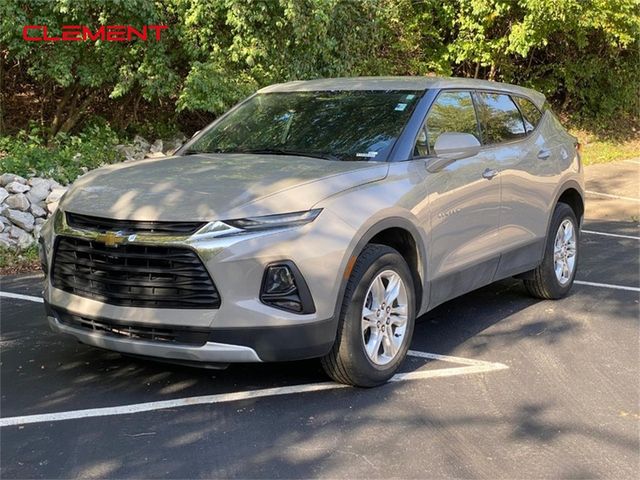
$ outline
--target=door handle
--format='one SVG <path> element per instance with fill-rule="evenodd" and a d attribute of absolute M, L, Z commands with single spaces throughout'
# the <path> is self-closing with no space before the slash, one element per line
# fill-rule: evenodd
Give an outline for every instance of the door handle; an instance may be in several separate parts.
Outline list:
<path fill-rule="evenodd" d="M 542 160 L 544 160 L 548 159 L 551 155 L 551 151 L 548 149 L 544 148 L 539 151 L 537 157 Z"/>
<path fill-rule="evenodd" d="M 497 174 L 498 176 L 498 171 L 494 169 L 490 169 L 488 168 L 482 173 L 482 177 L 489 180 L 493 179 Z"/>

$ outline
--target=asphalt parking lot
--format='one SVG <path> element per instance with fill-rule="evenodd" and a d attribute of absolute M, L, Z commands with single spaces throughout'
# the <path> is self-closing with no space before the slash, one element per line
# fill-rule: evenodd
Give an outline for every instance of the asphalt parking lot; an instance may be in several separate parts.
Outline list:
<path fill-rule="evenodd" d="M 414 352 L 395 381 L 375 389 L 358 389 L 329 384 L 316 362 L 233 366 L 223 371 L 195 369 L 133 359 L 83 346 L 48 331 L 42 306 L 38 301 L 40 276 L 2 277 L 0 361 L 0 474 L 1 478 L 142 477 L 198 478 L 203 477 L 277 478 L 305 477 L 357 478 L 635 478 L 640 467 L 640 345 L 639 341 L 640 249 L 640 159 L 587 168 L 588 203 L 576 284 L 568 298 L 555 302 L 530 299 L 517 279 L 502 281 L 442 305 L 419 320 L 411 347 Z M 14 299 L 5 293 L 29 296 Z"/>

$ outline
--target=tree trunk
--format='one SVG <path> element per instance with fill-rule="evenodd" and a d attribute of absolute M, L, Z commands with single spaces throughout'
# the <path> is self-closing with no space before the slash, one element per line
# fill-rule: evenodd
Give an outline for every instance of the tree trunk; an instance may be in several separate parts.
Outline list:
<path fill-rule="evenodd" d="M 51 123 L 49 135 L 49 142 L 58 132 L 63 122 L 63 118 L 65 115 L 65 111 L 69 100 L 73 98 L 73 102 L 77 101 L 76 98 L 76 94 L 79 88 L 77 84 L 72 84 L 74 85 L 69 86 L 64 89 L 63 97 L 58 103 L 53 119 Z"/>
<path fill-rule="evenodd" d="M 497 68 L 495 63 L 492 63 L 491 66 L 489 74 L 489 80 L 494 81 L 495 79 Z"/>
<path fill-rule="evenodd" d="M 85 95 L 83 100 L 80 105 L 76 109 L 77 100 L 79 97 L 79 95 L 75 96 L 73 100 L 70 108 L 70 112 L 68 116 L 60 128 L 59 132 L 67 133 L 76 126 L 76 125 L 85 112 L 86 109 L 95 98 L 95 93 L 90 93 Z"/>

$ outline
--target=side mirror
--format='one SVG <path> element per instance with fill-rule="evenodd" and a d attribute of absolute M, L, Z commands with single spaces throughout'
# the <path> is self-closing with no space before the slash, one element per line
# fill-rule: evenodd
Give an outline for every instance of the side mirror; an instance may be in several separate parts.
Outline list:
<path fill-rule="evenodd" d="M 436 156 L 427 166 L 427 170 L 431 172 L 435 172 L 440 170 L 455 161 L 473 156 L 479 153 L 481 145 L 477 138 L 473 135 L 467 133 L 451 132 L 445 132 L 438 136 L 434 145 L 434 149 Z"/>

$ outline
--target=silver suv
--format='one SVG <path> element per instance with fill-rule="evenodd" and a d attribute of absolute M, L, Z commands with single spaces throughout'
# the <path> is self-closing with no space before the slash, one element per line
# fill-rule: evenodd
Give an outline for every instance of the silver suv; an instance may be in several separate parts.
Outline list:
<path fill-rule="evenodd" d="M 576 140 L 565 131 L 538 92 L 511 85 L 466 79 L 417 77 L 413 78 L 352 78 L 292 82 L 263 88 L 194 136 L 174 157 L 119 164 L 92 171 L 77 181 L 43 230 L 41 259 L 46 276 L 45 298 L 49 324 L 56 331 L 72 335 L 85 344 L 166 361 L 223 366 L 232 362 L 266 362 L 320 357 L 328 375 L 339 382 L 371 387 L 389 379 L 403 361 L 413 334 L 415 318 L 446 301 L 505 277 L 518 276 L 532 295 L 553 300 L 567 295 L 576 274 L 579 230 L 584 211 L 583 174 Z"/>

